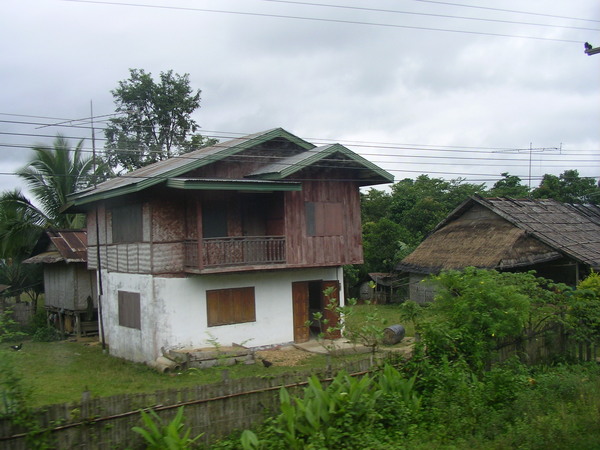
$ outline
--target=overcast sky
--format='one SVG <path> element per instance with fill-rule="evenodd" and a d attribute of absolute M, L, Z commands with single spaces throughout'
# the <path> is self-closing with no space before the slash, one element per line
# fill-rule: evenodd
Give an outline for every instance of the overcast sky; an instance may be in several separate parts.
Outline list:
<path fill-rule="evenodd" d="M 596 0 L 458 0 L 445 2 L 418 0 L 333 0 L 289 1 L 261 0 L 127 0 L 121 1 L 5 0 L 0 1 L 0 150 L 2 158 L 0 191 L 22 185 L 12 173 L 28 161 L 32 144 L 50 144 L 57 132 L 74 138 L 85 137 L 85 148 L 91 149 L 89 122 L 69 122 L 82 127 L 43 126 L 89 117 L 91 102 L 95 117 L 115 112 L 111 90 L 129 76 L 129 68 L 143 69 L 157 77 L 164 70 L 189 74 L 192 88 L 202 90 L 201 107 L 194 116 L 205 134 L 223 139 L 279 127 L 314 143 L 338 141 L 392 173 L 397 181 L 424 173 L 446 179 L 466 178 L 470 182 L 496 181 L 506 171 L 537 187 L 541 175 L 576 168 L 582 176 L 600 178 L 600 54 L 589 56 L 584 53 L 584 41 L 600 47 L 600 2 Z M 102 117 L 96 119 L 97 147 L 103 148 Z"/>

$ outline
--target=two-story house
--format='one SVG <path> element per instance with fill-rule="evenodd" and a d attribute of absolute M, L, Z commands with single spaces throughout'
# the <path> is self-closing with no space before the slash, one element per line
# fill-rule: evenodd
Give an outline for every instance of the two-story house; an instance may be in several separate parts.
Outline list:
<path fill-rule="evenodd" d="M 68 211 L 87 212 L 88 268 L 98 270 L 104 332 L 111 354 L 136 361 L 154 360 L 164 349 L 207 347 L 207 339 L 215 339 L 222 345 L 245 342 L 248 347 L 309 340 L 310 330 L 306 323 L 311 313 L 324 310 L 323 289 L 332 286 L 343 303 L 343 265 L 362 263 L 359 187 L 393 182 L 392 175 L 342 145 L 332 144 L 317 147 L 279 128 L 221 143 L 144 167 L 72 195 Z"/>

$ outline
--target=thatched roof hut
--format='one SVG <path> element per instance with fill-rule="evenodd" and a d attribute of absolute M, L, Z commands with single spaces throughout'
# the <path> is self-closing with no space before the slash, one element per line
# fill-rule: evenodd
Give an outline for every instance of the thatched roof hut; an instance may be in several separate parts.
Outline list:
<path fill-rule="evenodd" d="M 461 205 L 439 224 L 428 238 L 397 266 L 397 270 L 414 274 L 427 275 L 450 269 L 461 269 L 468 266 L 501 270 L 536 270 L 538 274 L 555 280 L 573 284 L 592 269 L 600 270 L 600 208 L 593 205 L 570 205 L 551 200 L 516 200 L 508 198 L 484 198 L 475 195 Z"/>

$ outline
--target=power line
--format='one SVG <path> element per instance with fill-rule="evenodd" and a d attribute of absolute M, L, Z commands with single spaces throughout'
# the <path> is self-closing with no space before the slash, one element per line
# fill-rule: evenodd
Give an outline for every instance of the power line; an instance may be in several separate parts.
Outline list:
<path fill-rule="evenodd" d="M 453 6 L 486 10 L 521 14 L 530 15 L 540 16 L 552 18 L 568 19 L 573 20 L 593 22 L 600 22 L 600 20 L 591 19 L 583 18 L 579 18 L 566 16 L 532 12 L 514 10 L 480 6 L 472 5 L 460 4 L 440 1 L 428 0 L 412 0 L 414 1 L 424 3 L 440 4 L 449 6 Z"/>
<path fill-rule="evenodd" d="M 600 31 L 600 29 L 596 28 L 580 27 L 563 25 L 547 24 L 496 19 L 472 17 L 466 16 L 460 16 L 441 14 L 428 13 L 409 11 L 361 7 L 307 2 L 287 0 L 261 0 L 259 1 L 267 2 L 322 7 L 350 10 L 389 13 L 393 14 L 412 15 L 428 17 L 447 18 L 465 20 L 489 22 L 544 27 L 571 29 L 594 31 Z"/>
<path fill-rule="evenodd" d="M 199 8 L 129 3 L 125 2 L 90 0 L 60 0 L 67 2 L 116 6 L 123 6 L 182 11 L 205 12 L 210 13 L 240 15 L 244 16 L 263 17 L 286 19 L 323 22 L 353 25 L 372 26 L 391 28 L 406 29 L 464 34 L 514 38 L 580 44 L 582 40 L 563 39 L 534 36 L 516 35 L 478 31 L 460 30 L 431 27 L 414 26 L 408 25 L 370 22 L 316 17 L 293 16 L 289 15 L 250 12 Z"/>
<path fill-rule="evenodd" d="M 303 137 L 304 140 L 318 144 L 323 144 L 338 143 L 345 145 L 356 147 L 395 150 L 411 150 L 462 153 L 472 150 L 488 153 L 496 153 L 500 151 L 515 152 L 529 152 L 529 147 L 499 147 L 477 146 L 455 145 L 445 145 L 410 143 L 385 142 L 354 140 L 332 139 L 313 137 Z M 210 130 L 203 130 L 202 136 L 212 138 L 220 138 L 233 139 L 246 136 L 252 133 L 241 132 Z M 0 132 L 0 135 L 7 135 L 48 138 L 55 138 L 55 135 L 9 132 Z M 40 122 L 15 121 L 11 120 L 0 120 L 0 123 L 9 123 L 21 125 L 48 125 Z M 570 152 L 574 151 L 585 151 L 596 152 L 600 150 L 596 149 L 574 149 L 562 148 L 563 152 L 568 153 L 572 156 L 585 156 L 586 154 L 576 154 Z M 89 130 L 92 128 L 87 126 L 61 125 L 59 127 L 72 128 L 79 128 Z M 88 138 L 78 136 L 64 136 L 65 138 L 79 140 Z M 381 153 L 367 153 L 371 155 L 391 156 L 389 154 Z M 106 130 L 106 128 L 96 127 L 95 130 Z M 12 115 L 8 113 L 0 113 L 0 115 Z M 106 138 L 97 138 L 97 139 L 106 141 Z M 111 115 L 103 115 L 97 117 L 105 117 Z M 37 117 L 35 116 L 24 116 L 27 117 Z M 67 121 L 69 119 L 60 119 Z"/>

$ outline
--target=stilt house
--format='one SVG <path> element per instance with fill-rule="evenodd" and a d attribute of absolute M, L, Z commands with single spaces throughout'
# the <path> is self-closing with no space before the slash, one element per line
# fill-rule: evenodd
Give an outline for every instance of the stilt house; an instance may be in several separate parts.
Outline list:
<path fill-rule="evenodd" d="M 359 187 L 393 182 L 392 175 L 340 144 L 330 144 L 318 147 L 279 128 L 221 143 L 144 167 L 72 196 L 69 211 L 87 212 L 88 266 L 98 271 L 102 293 L 102 319 L 111 354 L 136 361 L 152 361 L 165 349 L 206 347 L 208 340 L 226 346 L 243 343 L 249 347 L 309 340 L 310 329 L 306 325 L 310 312 L 325 311 L 324 289 L 334 287 L 336 301 L 343 302 L 343 265 L 362 263 Z"/>

